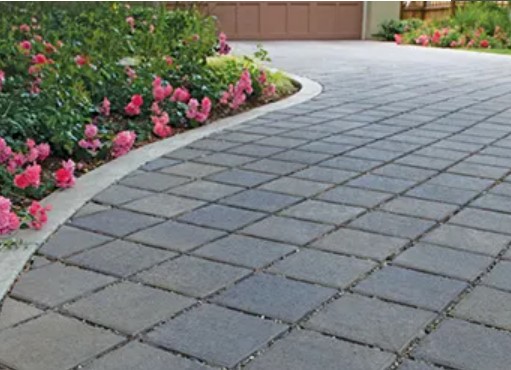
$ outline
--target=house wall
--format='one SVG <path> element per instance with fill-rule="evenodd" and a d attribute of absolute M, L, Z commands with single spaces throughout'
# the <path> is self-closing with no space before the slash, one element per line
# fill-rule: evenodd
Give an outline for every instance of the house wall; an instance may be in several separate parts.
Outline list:
<path fill-rule="evenodd" d="M 366 7 L 365 11 L 366 15 L 364 27 L 364 31 L 363 39 L 369 39 L 373 38 L 372 35 L 376 33 L 380 24 L 385 20 L 394 19 L 399 20 L 400 16 L 400 1 L 369 1 L 365 3 Z"/>

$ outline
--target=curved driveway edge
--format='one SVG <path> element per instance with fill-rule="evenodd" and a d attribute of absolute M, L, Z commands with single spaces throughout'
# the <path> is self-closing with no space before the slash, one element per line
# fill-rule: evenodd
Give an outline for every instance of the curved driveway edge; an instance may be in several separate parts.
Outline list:
<path fill-rule="evenodd" d="M 307 101 L 320 94 L 323 87 L 318 83 L 307 78 L 285 72 L 301 85 L 301 89 L 296 93 L 288 98 L 256 108 L 231 117 L 224 118 L 202 127 L 191 130 L 176 136 L 153 143 L 137 149 L 124 156 L 110 162 L 80 177 L 73 188 L 62 191 L 57 191 L 42 200 L 42 204 L 51 204 L 52 208 L 48 222 L 43 229 L 38 231 L 24 230 L 16 234 L 16 238 L 22 239 L 24 246 L 16 249 L 0 251 L 0 303 L 25 265 L 37 248 L 76 212 L 97 194 L 146 163 L 212 134 L 228 129 L 259 117 L 268 113 L 288 108 Z"/>

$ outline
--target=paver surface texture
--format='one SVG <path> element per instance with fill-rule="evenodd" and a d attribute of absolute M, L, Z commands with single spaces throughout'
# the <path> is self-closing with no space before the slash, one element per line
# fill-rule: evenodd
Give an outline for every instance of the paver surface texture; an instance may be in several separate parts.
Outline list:
<path fill-rule="evenodd" d="M 43 245 L 4 301 L 0 317 L 0 369 L 33 370 L 109 369 L 194 370 L 233 369 L 262 370 L 507 370 L 511 369 L 511 133 L 511 61 L 509 57 L 370 42 L 270 42 L 266 45 L 275 66 L 321 82 L 324 92 L 306 103 L 265 115 L 193 143 L 144 166 L 97 196 Z M 254 43 L 236 43 L 235 51 L 254 51 Z"/>

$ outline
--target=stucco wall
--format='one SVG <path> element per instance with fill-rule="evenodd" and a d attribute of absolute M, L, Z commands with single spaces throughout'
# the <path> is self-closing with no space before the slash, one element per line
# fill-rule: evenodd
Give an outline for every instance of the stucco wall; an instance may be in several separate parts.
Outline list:
<path fill-rule="evenodd" d="M 371 39 L 373 34 L 378 31 L 378 27 L 380 23 L 386 20 L 393 19 L 399 19 L 400 13 L 400 1 L 369 1 L 365 3 L 366 9 L 365 8 L 366 15 L 364 27 L 365 27 L 365 39 Z"/>

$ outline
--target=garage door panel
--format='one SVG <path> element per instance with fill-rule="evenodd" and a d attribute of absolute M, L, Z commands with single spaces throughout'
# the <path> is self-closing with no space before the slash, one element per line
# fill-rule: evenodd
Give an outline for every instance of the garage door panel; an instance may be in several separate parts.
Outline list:
<path fill-rule="evenodd" d="M 208 8 L 210 13 L 217 16 L 220 29 L 228 34 L 231 39 L 360 39 L 362 24 L 362 2 L 286 2 L 277 1 L 273 2 L 208 2 Z"/>

